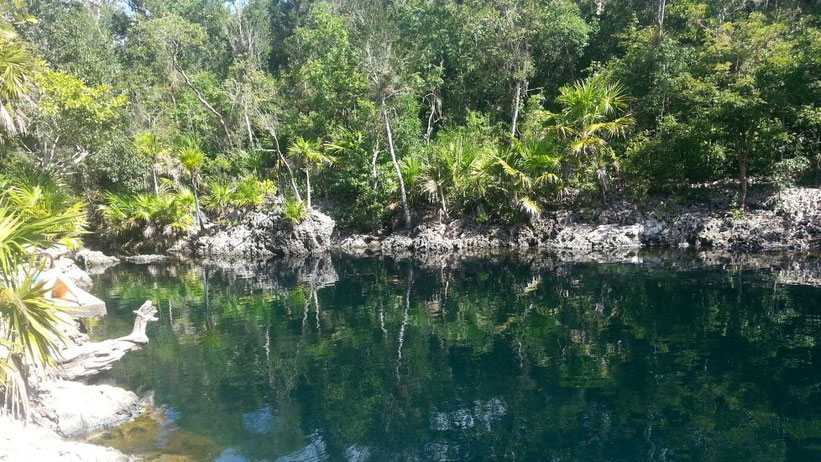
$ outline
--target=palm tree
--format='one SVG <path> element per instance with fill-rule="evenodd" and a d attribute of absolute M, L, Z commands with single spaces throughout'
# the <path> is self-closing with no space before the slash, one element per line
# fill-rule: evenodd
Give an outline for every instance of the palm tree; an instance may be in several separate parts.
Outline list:
<path fill-rule="evenodd" d="M 137 135 L 134 140 L 134 145 L 138 153 L 143 155 L 152 160 L 151 170 L 153 187 L 155 195 L 159 195 L 158 172 L 161 160 L 168 155 L 168 149 L 163 146 L 158 140 L 155 134 L 148 132 L 142 132 Z"/>
<path fill-rule="evenodd" d="M 197 180 L 200 170 L 205 162 L 205 155 L 202 150 L 193 146 L 181 148 L 178 154 L 178 157 L 182 165 L 189 174 L 191 178 L 192 187 L 195 200 L 195 212 L 200 230 L 204 229 L 199 202 L 199 197 L 198 193 Z"/>
<path fill-rule="evenodd" d="M 61 344 L 65 339 L 61 329 L 63 321 L 56 315 L 61 309 L 45 296 L 52 289 L 45 287 L 45 279 L 38 280 L 37 275 L 45 268 L 35 260 L 35 252 L 52 246 L 61 239 L 77 237 L 82 231 L 78 224 L 76 210 L 72 208 L 43 217 L 28 215 L 17 210 L 16 205 L 8 201 L 6 191 L 0 194 L 0 384 L 5 388 L 2 400 L 14 415 L 27 415 L 28 403 L 25 374 L 21 371 L 26 359 L 37 368 L 51 366 Z"/>
<path fill-rule="evenodd" d="M 462 134 L 443 136 L 432 144 L 420 178 L 420 188 L 431 200 L 438 202 L 444 218 L 449 216 L 449 202 L 462 208 L 481 200 L 485 195 L 491 180 L 490 169 L 494 161 L 493 153 L 489 148 Z"/>
<path fill-rule="evenodd" d="M 304 171 L 306 178 L 306 187 L 307 207 L 310 211 L 312 207 L 310 175 L 311 171 L 320 169 L 333 163 L 335 159 L 318 150 L 316 142 L 306 140 L 302 137 L 298 137 L 291 145 L 288 151 L 289 157 L 295 159 Z"/>
<path fill-rule="evenodd" d="M 619 160 L 608 140 L 625 136 L 627 131 L 634 125 L 635 121 L 630 115 L 621 115 L 628 107 L 628 98 L 624 93 L 624 88 L 619 82 L 609 82 L 603 75 L 597 75 L 561 88 L 557 100 L 562 106 L 561 113 L 553 115 L 557 122 L 552 128 L 569 142 L 569 151 L 579 166 L 586 166 L 595 173 L 595 178 L 599 186 L 603 202 L 610 177 L 609 168 L 618 168 Z"/>
<path fill-rule="evenodd" d="M 23 112 L 19 109 L 18 104 L 29 100 L 34 89 L 33 78 L 40 64 L 30 53 L 22 42 L 15 35 L 9 36 L 3 33 L 0 37 L 0 128 L 8 136 L 12 137 L 26 132 L 28 120 Z"/>
<path fill-rule="evenodd" d="M 535 217 L 541 214 L 541 206 L 537 198 L 544 194 L 546 185 L 554 186 L 560 196 L 564 190 L 560 177 L 557 173 L 562 162 L 556 144 L 544 139 L 520 141 L 513 139 L 513 146 L 510 150 L 506 150 L 496 157 L 497 162 L 502 168 L 505 175 L 511 182 L 505 185 L 505 190 L 512 192 L 514 204 L 530 216 Z"/>

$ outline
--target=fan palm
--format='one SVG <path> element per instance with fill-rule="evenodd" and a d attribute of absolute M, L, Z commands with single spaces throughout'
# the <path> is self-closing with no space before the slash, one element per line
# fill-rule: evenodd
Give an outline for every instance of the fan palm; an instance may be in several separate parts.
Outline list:
<path fill-rule="evenodd" d="M 155 134 L 148 132 L 142 132 L 137 135 L 134 140 L 134 146 L 137 152 L 152 160 L 151 170 L 153 187 L 155 195 L 159 195 L 160 191 L 159 192 L 158 176 L 162 160 L 168 156 L 169 150 L 159 142 Z"/>
<path fill-rule="evenodd" d="M 494 159 L 491 151 L 485 146 L 477 143 L 466 136 L 460 134 L 452 136 L 440 138 L 433 144 L 428 160 L 423 167 L 420 186 L 423 192 L 432 200 L 439 202 L 443 216 L 448 217 L 448 203 L 464 208 L 470 204 L 481 200 L 486 193 L 491 180 L 490 169 Z"/>
<path fill-rule="evenodd" d="M 569 142 L 569 152 L 579 166 L 593 172 L 604 201 L 611 168 L 618 169 L 619 159 L 609 142 L 613 138 L 624 137 L 629 129 L 636 123 L 630 115 L 620 115 L 627 109 L 628 99 L 624 92 L 624 88 L 619 82 L 609 82 L 604 76 L 598 75 L 561 88 L 557 101 L 562 107 L 561 113 L 553 115 L 557 122 L 552 128 Z"/>
<path fill-rule="evenodd" d="M 306 179 L 306 189 L 307 207 L 309 210 L 312 208 L 310 175 L 312 170 L 318 170 L 328 165 L 332 164 L 335 160 L 332 156 L 328 156 L 318 149 L 317 142 L 306 140 L 302 137 L 298 137 L 290 146 L 288 152 L 289 157 L 294 158 L 304 171 Z"/>
<path fill-rule="evenodd" d="M 0 200 L 0 383 L 4 388 L 4 402 L 14 414 L 26 414 L 28 398 L 26 393 L 25 378 L 21 368 L 25 359 L 37 368 L 52 365 L 61 342 L 65 340 L 61 328 L 62 322 L 58 316 L 60 308 L 52 303 L 46 296 L 50 288 L 45 287 L 45 281 L 36 279 L 43 266 L 35 264 L 34 253 L 37 249 L 45 249 L 52 246 L 60 237 L 77 237 L 77 232 L 69 232 L 76 218 L 70 213 L 60 213 L 42 218 L 31 218 L 15 211 Z"/>
<path fill-rule="evenodd" d="M 27 132 L 27 118 L 17 105 L 22 102 L 27 101 L 34 90 L 33 78 L 39 66 L 38 61 L 32 56 L 23 43 L 14 36 L 0 36 L 0 128 L 7 135 L 12 137 Z"/>
<path fill-rule="evenodd" d="M 205 162 L 205 154 L 198 147 L 189 146 L 181 149 L 177 155 L 182 165 L 190 175 L 195 202 L 195 210 L 200 230 L 203 226 L 202 217 L 199 202 L 197 180 L 199 173 Z"/>
<path fill-rule="evenodd" d="M 532 217 L 538 216 L 542 209 L 537 198 L 543 195 L 546 187 L 552 186 L 560 196 L 564 190 L 561 178 L 558 173 L 562 159 L 558 153 L 559 149 L 548 140 L 529 140 L 525 141 L 513 140 L 513 148 L 496 156 L 496 161 L 502 168 L 503 173 L 511 182 L 507 185 L 506 189 L 513 192 L 513 202 L 522 210 Z"/>

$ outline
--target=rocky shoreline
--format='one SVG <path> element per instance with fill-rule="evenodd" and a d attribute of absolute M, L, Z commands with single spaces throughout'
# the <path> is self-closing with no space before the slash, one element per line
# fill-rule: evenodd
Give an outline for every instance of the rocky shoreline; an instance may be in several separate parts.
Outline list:
<path fill-rule="evenodd" d="M 455 220 L 448 223 L 425 222 L 412 230 L 385 235 L 368 235 L 356 234 L 338 237 L 334 241 L 334 248 L 353 254 L 441 253 L 480 249 L 528 249 L 532 248 L 586 252 L 648 248 L 692 248 L 751 252 L 821 248 L 821 188 L 791 188 L 778 192 L 764 191 L 751 195 L 746 213 L 733 213 L 729 207 L 732 196 L 730 191 L 716 192 L 712 198 L 713 202 L 681 205 L 660 200 L 644 204 L 623 200 L 604 207 L 572 211 L 564 210 L 547 213 L 527 224 L 520 224 L 512 227 L 488 226 L 469 221 Z"/>
<path fill-rule="evenodd" d="M 530 221 L 507 226 L 482 224 L 471 218 L 440 221 L 433 217 L 420 217 L 414 229 L 383 230 L 369 234 L 353 234 L 337 230 L 333 219 L 323 211 L 313 210 L 298 224 L 291 223 L 283 216 L 279 202 L 267 204 L 232 223 L 210 223 L 151 250 L 183 259 L 230 260 L 262 260 L 274 257 L 318 254 L 333 250 L 362 255 L 371 254 L 400 255 L 406 253 L 440 253 L 484 249 L 539 249 L 593 251 L 650 248 L 695 248 L 753 252 L 821 248 L 821 188 L 796 187 L 780 190 L 760 188 L 749 193 L 746 211 L 742 213 L 733 207 L 735 191 L 732 187 L 722 188 L 714 185 L 691 191 L 689 197 L 668 196 L 652 198 L 641 202 L 626 198 L 611 201 L 606 205 L 590 205 L 545 212 Z"/>
<path fill-rule="evenodd" d="M 61 350 L 64 356 L 55 372 L 48 376 L 29 372 L 31 406 L 25 422 L 6 415 L 0 416 L 0 461 L 35 460 L 120 462 L 137 460 L 114 449 L 81 442 L 99 431 L 117 426 L 131 420 L 142 413 L 145 407 L 151 404 L 150 399 L 141 399 L 133 392 L 103 383 L 89 383 L 63 373 L 62 360 L 86 350 L 95 357 L 96 364 L 105 367 L 102 350 L 98 351 L 95 346 L 102 345 L 106 348 L 111 344 L 104 342 L 94 344 L 82 330 L 78 318 L 72 317 L 83 315 L 78 312 L 71 315 L 64 313 L 59 314 L 64 319 L 63 333 L 68 340 Z M 69 257 L 66 249 L 52 249 L 55 265 L 65 277 L 84 289 L 91 289 L 93 284 L 89 274 L 97 274 L 120 261 L 115 257 L 106 256 L 101 253 L 84 249 Z"/>

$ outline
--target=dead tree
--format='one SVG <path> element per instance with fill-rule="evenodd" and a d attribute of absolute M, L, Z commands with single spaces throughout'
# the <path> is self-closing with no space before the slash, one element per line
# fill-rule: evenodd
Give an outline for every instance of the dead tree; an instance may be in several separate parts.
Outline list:
<path fill-rule="evenodd" d="M 151 301 L 146 301 L 139 309 L 134 311 L 136 316 L 132 332 L 128 335 L 120 338 L 107 340 L 100 342 L 91 342 L 69 347 L 61 351 L 61 356 L 56 362 L 58 375 L 62 378 L 68 380 L 86 379 L 103 371 L 110 370 L 115 362 L 122 358 L 127 352 L 138 349 L 149 342 L 146 332 L 148 322 L 157 320 L 157 309 Z"/>

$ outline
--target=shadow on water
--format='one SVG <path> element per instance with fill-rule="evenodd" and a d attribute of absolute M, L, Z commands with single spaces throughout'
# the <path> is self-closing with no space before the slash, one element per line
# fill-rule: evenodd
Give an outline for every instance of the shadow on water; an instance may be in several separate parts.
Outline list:
<path fill-rule="evenodd" d="M 821 289 L 809 285 L 820 266 L 815 255 L 711 256 L 678 252 L 571 258 L 530 254 L 407 260 L 339 256 L 258 263 L 224 263 L 206 265 L 120 266 L 96 277 L 97 292 L 109 304 L 109 316 L 90 327 L 93 338 L 114 337 L 130 330 L 133 308 L 149 297 L 160 306 L 160 321 L 149 326 L 150 345 L 126 357 L 112 370 L 111 379 L 125 387 L 154 395 L 156 408 L 133 423 L 98 436 L 95 441 L 160 460 L 279 461 L 344 460 L 722 460 L 748 457 L 754 460 L 817 459 L 821 457 L 821 377 L 818 338 L 821 328 Z"/>

